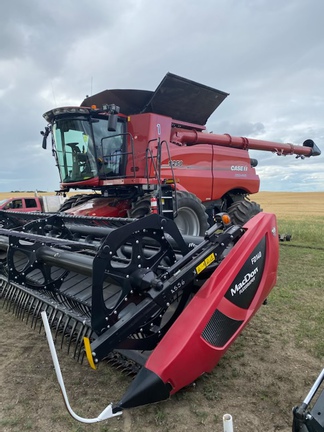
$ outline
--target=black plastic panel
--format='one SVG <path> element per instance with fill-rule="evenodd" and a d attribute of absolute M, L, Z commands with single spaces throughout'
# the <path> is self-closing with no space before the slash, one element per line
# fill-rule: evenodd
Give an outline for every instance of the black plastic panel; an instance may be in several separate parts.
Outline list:
<path fill-rule="evenodd" d="M 222 313 L 218 310 L 216 310 L 205 328 L 202 334 L 203 339 L 212 345 L 216 347 L 221 347 L 225 345 L 238 329 L 244 321 L 233 320 Z"/>

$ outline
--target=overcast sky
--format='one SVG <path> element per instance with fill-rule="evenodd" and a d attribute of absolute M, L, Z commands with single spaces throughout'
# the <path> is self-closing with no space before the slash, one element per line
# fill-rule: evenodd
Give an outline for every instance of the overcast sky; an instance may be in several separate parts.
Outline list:
<path fill-rule="evenodd" d="M 42 150 L 40 132 L 46 125 L 43 113 L 57 106 L 80 104 L 86 95 L 94 94 L 106 89 L 127 88 L 154 90 L 168 71 L 173 73 L 224 91 L 231 94 L 210 118 L 207 124 L 208 131 L 300 144 L 309 137 L 317 143 L 323 154 L 315 158 L 297 159 L 293 156 L 279 157 L 270 153 L 253 152 L 252 156 L 259 160 L 257 171 L 261 179 L 261 190 L 284 191 L 324 191 L 324 5 L 324 0 L 112 0 L 3 0 L 1 4 L 0 25 L 0 117 L 1 153 L 0 190 L 54 190 L 59 188 L 59 177 L 50 149 Z"/>

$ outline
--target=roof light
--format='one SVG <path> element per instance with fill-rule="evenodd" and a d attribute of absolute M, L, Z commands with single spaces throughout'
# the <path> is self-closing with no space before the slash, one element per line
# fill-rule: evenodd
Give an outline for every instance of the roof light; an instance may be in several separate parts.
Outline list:
<path fill-rule="evenodd" d="M 89 114 L 89 109 L 81 107 L 59 107 L 61 108 L 56 108 L 47 112 L 42 116 L 49 122 L 53 121 L 53 117 L 64 114 Z"/>

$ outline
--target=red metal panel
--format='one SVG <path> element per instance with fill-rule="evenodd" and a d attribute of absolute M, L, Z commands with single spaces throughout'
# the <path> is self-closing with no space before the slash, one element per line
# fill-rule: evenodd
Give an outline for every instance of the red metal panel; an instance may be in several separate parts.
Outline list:
<path fill-rule="evenodd" d="M 260 213 L 248 222 L 245 226 L 247 231 L 212 275 L 194 297 L 151 355 L 145 366 L 159 376 L 166 383 L 170 383 L 173 388 L 172 393 L 189 384 L 202 374 L 213 369 L 235 339 L 262 304 L 275 284 L 279 257 L 279 244 L 275 216 L 267 213 Z M 215 346 L 207 341 L 202 335 L 207 326 L 211 321 L 216 311 L 224 315 L 232 322 L 243 321 L 237 325 L 237 329 L 223 346 Z M 253 297 L 249 299 L 249 305 L 240 307 L 227 298 L 233 291 L 234 295 L 242 296 L 249 295 L 249 289 L 254 289 Z M 243 277 L 239 283 L 238 274 L 244 274 L 246 268 L 246 274 L 262 273 L 256 286 L 246 284 Z M 221 331 L 227 332 L 228 330 L 225 325 Z M 263 245 L 258 252 L 258 245 Z"/>
<path fill-rule="evenodd" d="M 99 197 L 88 200 L 80 205 L 77 205 L 64 212 L 70 214 L 75 214 L 79 216 L 86 216 L 109 217 L 127 217 L 127 211 L 131 206 L 131 202 L 128 200 L 117 200 L 114 198 L 101 198 Z"/>
<path fill-rule="evenodd" d="M 169 142 L 171 127 L 171 118 L 154 114 L 148 113 L 131 116 L 128 123 L 128 131 L 133 139 L 134 143 L 135 167 L 133 165 L 133 160 L 131 155 L 132 149 L 130 140 L 128 140 L 128 150 L 129 154 L 126 172 L 126 176 L 133 176 L 137 178 L 146 178 L 147 174 L 146 170 L 147 166 L 146 161 L 146 155 L 150 156 L 151 153 L 156 157 L 156 151 L 158 140 Z M 156 173 L 152 167 L 152 164 L 149 160 L 149 166 L 150 176 L 154 178 Z M 147 153 L 148 149 L 152 152 Z"/>

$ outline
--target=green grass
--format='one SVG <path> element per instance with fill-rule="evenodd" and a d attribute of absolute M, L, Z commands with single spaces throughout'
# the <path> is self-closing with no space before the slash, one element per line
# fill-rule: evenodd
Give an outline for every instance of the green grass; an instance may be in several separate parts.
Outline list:
<path fill-rule="evenodd" d="M 294 244 L 300 244 L 306 246 L 322 247 L 324 249 L 323 238 L 324 240 L 324 217 L 318 217 L 312 218 L 312 214 L 305 214 L 304 220 L 278 219 L 278 229 L 280 234 L 291 234 Z"/>
<path fill-rule="evenodd" d="M 290 232 L 293 236 L 291 242 L 280 243 L 280 260 L 277 285 L 270 295 L 271 301 L 275 303 L 275 319 L 280 320 L 283 315 L 291 326 L 292 335 L 297 346 L 308 347 L 316 357 L 320 358 L 324 357 L 324 342 L 323 338 L 324 320 L 324 312 L 323 308 L 324 300 L 324 244 L 319 240 L 324 238 L 324 218 L 315 223 L 307 224 L 301 221 L 279 221 L 279 230 L 287 228 L 286 232 Z"/>

